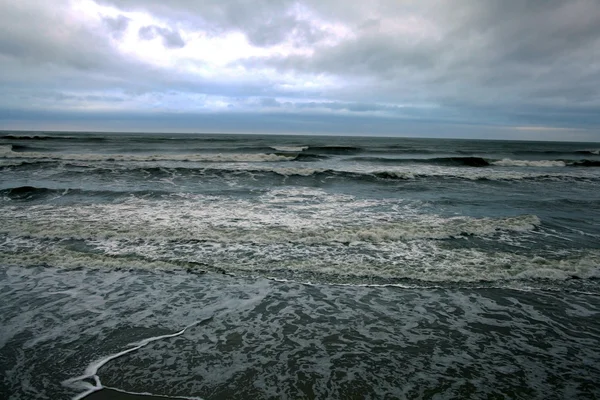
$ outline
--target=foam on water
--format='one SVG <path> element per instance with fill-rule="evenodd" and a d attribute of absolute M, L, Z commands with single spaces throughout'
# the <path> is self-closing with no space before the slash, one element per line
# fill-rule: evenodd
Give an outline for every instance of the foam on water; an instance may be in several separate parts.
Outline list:
<path fill-rule="evenodd" d="M 9 156 L 13 154 L 15 154 L 12 150 L 12 145 L 0 145 L 0 156 L 4 157 Z"/>
<path fill-rule="evenodd" d="M 164 396 L 190 398 L 289 398 L 293 397 L 344 398 L 359 395 L 366 398 L 419 398 L 434 390 L 445 397 L 493 397 L 508 396 L 593 398 L 600 388 L 597 381 L 600 341 L 598 333 L 599 297 L 593 295 L 483 288 L 463 289 L 311 285 L 206 275 L 195 278 L 185 274 L 127 272 L 14 267 L 1 269 L 0 302 L 15 304 L 20 310 L 0 314 L 5 336 L 0 348 L 4 380 L 14 399 L 82 397 L 93 390 L 106 386 L 128 393 L 151 393 Z"/>
<path fill-rule="evenodd" d="M 23 159 L 37 159 L 66 160 L 96 162 L 108 161 L 115 162 L 138 162 L 161 161 L 209 162 L 263 162 L 286 161 L 294 160 L 294 156 L 271 154 L 238 154 L 234 153 L 222 154 L 154 154 L 150 155 L 128 154 L 110 154 L 80 153 L 76 154 L 36 152 L 13 152 L 11 146 L 0 146 L 0 156 L 4 158 Z"/>
<path fill-rule="evenodd" d="M 379 200 L 361 201 L 342 195 L 327 195 L 319 191 L 295 191 L 302 194 L 294 196 L 294 191 L 287 191 L 286 196 L 279 196 L 280 190 L 271 191 L 255 200 L 230 199 L 213 196 L 196 196 L 192 201 L 173 197 L 165 200 L 151 200 L 133 197 L 121 203 L 69 205 L 38 205 L 5 207 L 6 213 L 0 217 L 0 232 L 44 238 L 58 238 L 79 239 L 102 238 L 147 238 L 214 241 L 221 242 L 245 241 L 258 243 L 289 242 L 319 243 L 376 242 L 420 239 L 448 239 L 467 235 L 486 236 L 501 231 L 529 231 L 540 225 L 540 219 L 532 214 L 501 218 L 443 217 L 421 212 L 416 203 Z M 273 207 L 275 203 L 286 207 Z"/>
<path fill-rule="evenodd" d="M 535 278 L 568 279 L 573 276 L 588 278 L 598 275 L 598 256 L 595 252 L 573 251 L 557 256 L 546 250 L 538 260 L 527 254 L 512 254 L 506 251 L 470 248 L 467 241 L 472 239 L 509 246 L 514 251 L 528 247 L 540 237 L 556 235 L 554 231 L 544 228 L 538 216 L 527 214 L 493 218 L 447 217 L 428 212 L 428 203 L 390 199 L 358 199 L 350 195 L 328 193 L 320 188 L 289 187 L 269 190 L 255 199 L 185 194 L 170 196 L 163 199 L 130 198 L 125 201 L 99 204 L 56 205 L 44 204 L 5 206 L 0 218 L 0 234 L 5 235 L 0 249 L 4 262 L 9 265 L 51 265 L 69 267 L 97 266 L 111 268 L 179 268 L 330 281 L 358 281 L 372 279 L 413 279 L 423 281 L 492 281 Z M 467 247 L 457 245 L 464 240 Z"/>
<path fill-rule="evenodd" d="M 566 166 L 566 162 L 559 160 L 524 160 L 502 159 L 504 160 L 495 161 L 491 163 L 492 165 L 503 166 L 532 167 L 562 167 Z"/>
<path fill-rule="evenodd" d="M 304 281 L 337 282 L 362 282 L 406 279 L 428 282 L 508 281 L 512 280 L 590 278 L 599 277 L 600 256 L 597 251 L 574 250 L 564 253 L 545 252 L 537 258 L 525 253 L 457 247 L 445 241 L 454 237 L 464 241 L 472 237 L 492 243 L 504 243 L 509 246 L 525 245 L 544 231 L 539 231 L 540 219 L 531 215 L 503 218 L 443 218 L 433 215 L 415 215 L 405 220 L 385 221 L 385 215 L 370 211 L 373 202 L 350 201 L 346 196 L 339 196 L 338 202 L 352 205 L 341 210 L 332 202 L 318 201 L 319 191 L 299 190 L 281 197 L 281 190 L 264 197 L 264 202 L 227 207 L 228 213 L 220 213 L 210 201 L 204 203 L 168 202 L 168 211 L 161 202 L 143 200 L 98 206 L 60 207 L 34 206 L 10 213 L 15 219 L 0 220 L 5 237 L 0 245 L 0 252 L 5 265 L 49 265 L 77 268 L 96 267 L 114 269 L 130 268 L 202 271 L 281 277 Z M 315 195 L 315 206 L 299 203 L 284 212 L 273 206 L 305 200 Z M 405 204 L 396 211 L 403 216 L 415 208 Z M 274 210 L 269 214 L 263 212 L 261 206 Z M 377 223 L 370 227 L 363 225 L 370 220 Z M 28 236 L 17 236 L 18 231 Z"/>

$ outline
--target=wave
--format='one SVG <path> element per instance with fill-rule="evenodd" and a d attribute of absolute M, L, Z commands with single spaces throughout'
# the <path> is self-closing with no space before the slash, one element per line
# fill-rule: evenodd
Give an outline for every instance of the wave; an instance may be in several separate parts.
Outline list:
<path fill-rule="evenodd" d="M 20 186 L 18 187 L 10 188 L 8 189 L 0 190 L 0 196 L 7 197 L 12 200 L 32 200 L 37 199 L 44 198 L 51 194 L 59 192 L 52 189 L 35 187 L 33 186 Z"/>
<path fill-rule="evenodd" d="M 57 161 L 53 160 L 26 162 L 20 161 L 3 165 L 0 160 L 0 170 L 27 171 L 33 168 L 49 168 L 56 166 L 59 173 L 75 176 L 82 173 L 87 178 L 91 175 L 109 175 L 122 174 L 128 176 L 139 174 L 141 178 L 146 179 L 153 177 L 156 179 L 165 178 L 169 179 L 191 177 L 198 179 L 217 177 L 222 178 L 231 178 L 245 180 L 249 178 L 254 181 L 260 178 L 268 179 L 279 178 L 288 179 L 292 178 L 317 180 L 324 183 L 329 179 L 343 180 L 361 182 L 383 183 L 391 181 L 421 181 L 458 180 L 503 182 L 520 181 L 595 182 L 600 180 L 599 174 L 565 171 L 549 173 L 479 168 L 459 168 L 436 170 L 402 168 L 401 170 L 388 169 L 380 170 L 353 170 L 321 168 L 274 166 L 257 163 L 250 167 L 241 163 L 239 167 L 231 165 L 218 166 L 214 164 L 203 166 L 194 165 L 173 167 L 146 165 L 115 164 L 110 166 L 79 162 L 75 160 Z"/>
<path fill-rule="evenodd" d="M 600 167 L 600 161 L 592 160 L 582 160 L 580 161 L 576 161 L 572 162 L 568 165 L 578 167 Z"/>
<path fill-rule="evenodd" d="M 102 142 L 107 140 L 103 137 L 93 136 L 81 136 L 47 135 L 26 135 L 9 134 L 5 135 L 0 135 L 0 140 L 28 141 L 72 141 L 95 142 Z"/>
<path fill-rule="evenodd" d="M 542 224 L 538 216 L 526 214 L 511 217 L 489 218 L 459 217 L 441 217 L 434 214 L 418 214 L 395 221 L 383 222 L 379 220 L 366 219 L 356 224 L 351 205 L 340 203 L 339 216 L 333 217 L 327 212 L 318 218 L 320 222 L 316 225 L 311 219 L 302 220 L 290 210 L 278 211 L 272 208 L 272 199 L 267 196 L 259 203 L 244 201 L 228 201 L 210 196 L 197 195 L 193 200 L 176 196 L 158 199 L 129 196 L 123 203 L 59 205 L 50 208 L 25 210 L 23 215 L 15 211 L 11 218 L 2 216 L 3 224 L 1 231 L 21 234 L 88 239 L 100 238 L 108 236 L 134 239 L 142 236 L 148 238 L 174 240 L 197 240 L 232 243 L 237 242 L 262 243 L 297 243 L 314 244 L 367 242 L 374 243 L 404 241 L 419 239 L 443 240 L 468 236 L 489 236 L 501 232 L 520 232 L 534 230 Z M 6 189 L 5 194 L 19 200 L 55 194 L 58 190 L 28 186 Z M 309 208 L 317 215 L 322 212 L 322 206 L 319 202 L 315 204 L 304 204 L 304 208 Z M 230 220 L 235 208 L 244 208 L 243 216 Z M 163 219 L 164 215 L 169 215 L 168 220 Z"/>
<path fill-rule="evenodd" d="M 140 198 L 159 197 L 173 195 L 173 192 L 162 190 L 126 190 L 110 189 L 94 190 L 79 188 L 53 188 L 30 186 L 19 186 L 0 190 L 0 197 L 14 201 L 27 201 L 46 200 L 49 198 L 55 198 L 69 196 L 78 196 L 93 197 L 97 200 L 98 197 L 106 197 L 113 201 L 116 197 L 130 198 L 133 196 Z"/>
<path fill-rule="evenodd" d="M 0 157 L 16 159 L 22 158 L 29 159 L 66 160 L 77 161 L 107 161 L 111 162 L 120 161 L 126 162 L 171 161 L 194 162 L 262 162 L 291 161 L 296 160 L 297 155 L 293 154 L 267 154 L 263 153 L 251 154 L 238 154 L 234 153 L 226 154 L 157 154 L 151 155 L 129 154 L 101 154 L 89 153 L 71 154 L 55 153 L 33 152 L 14 152 L 12 146 L 0 146 Z"/>
<path fill-rule="evenodd" d="M 9 155 L 13 152 L 13 146 L 11 145 L 0 145 L 0 156 Z"/>
<path fill-rule="evenodd" d="M 579 155 L 600 155 L 600 149 L 587 149 L 573 150 L 565 149 L 563 150 L 517 150 L 511 151 L 512 154 L 519 155 L 534 155 L 538 156 L 543 155 L 570 155 L 574 154 Z"/>
<path fill-rule="evenodd" d="M 567 165 L 565 161 L 559 160 L 521 160 L 505 159 L 500 160 L 491 162 L 492 165 L 510 167 L 563 167 Z"/>
<path fill-rule="evenodd" d="M 273 149 L 277 151 L 284 152 L 301 152 L 309 148 L 307 147 L 309 146 L 269 146 Z"/>
<path fill-rule="evenodd" d="M 580 154 L 581 154 L 600 155 L 600 149 L 592 149 L 588 150 L 583 150 L 575 151 L 575 153 Z"/>
<path fill-rule="evenodd" d="M 563 159 L 559 160 L 524 160 L 502 159 L 503 160 L 494 161 L 489 164 L 497 166 L 514 167 L 563 167 L 567 166 L 580 167 L 600 167 L 600 161 L 592 160 L 567 160 Z"/>
<path fill-rule="evenodd" d="M 600 166 L 600 161 L 592 160 L 567 160 L 563 159 L 557 160 L 530 160 L 510 159 L 506 158 L 501 160 L 495 159 L 488 159 L 480 157 L 447 157 L 425 158 L 398 158 L 376 157 L 354 157 L 349 159 L 352 161 L 361 161 L 379 164 L 404 165 L 405 164 L 427 164 L 443 166 L 455 166 L 478 167 L 496 166 L 509 167 L 563 167 L 567 166 L 590 167 L 596 167 Z"/>
<path fill-rule="evenodd" d="M 24 161 L 12 159 L 0 159 L 0 171 L 5 170 L 33 169 L 41 167 L 45 169 L 61 165 L 60 161 L 45 160 L 33 161 Z"/>
<path fill-rule="evenodd" d="M 328 154 L 335 155 L 339 155 L 356 154 L 364 151 L 364 149 L 360 147 L 355 146 L 333 145 L 326 146 L 308 146 L 303 152 L 309 153 Z"/>
<path fill-rule="evenodd" d="M 50 234 L 43 237 L 39 235 L 10 239 L 0 244 L 0 253 L 4 265 L 26 266 L 41 265 L 68 268 L 149 269 L 177 270 L 182 268 L 192 272 L 207 272 L 242 275 L 272 277 L 309 282 L 366 284 L 435 282 L 443 284 L 455 282 L 564 281 L 574 279 L 600 279 L 600 254 L 597 250 L 575 251 L 555 257 L 469 248 L 447 248 L 441 241 L 377 242 L 351 242 L 347 244 L 285 242 L 271 243 L 235 240 L 231 242 L 176 238 L 169 240 L 145 236 L 126 238 L 107 235 L 101 236 L 98 231 L 98 239 L 80 241 L 80 246 L 60 245 L 66 241 Z"/>
<path fill-rule="evenodd" d="M 295 154 L 285 153 L 273 153 L 279 156 L 286 157 L 290 160 L 297 161 L 309 161 L 309 162 L 325 160 L 329 159 L 329 157 L 324 155 L 314 154 L 299 153 Z"/>
<path fill-rule="evenodd" d="M 448 157 L 426 158 L 397 158 L 375 157 L 355 157 L 350 159 L 353 161 L 364 161 L 373 163 L 392 164 L 413 164 L 415 163 L 430 164 L 448 166 L 459 166 L 480 167 L 489 166 L 490 164 L 486 159 L 479 157 Z"/>

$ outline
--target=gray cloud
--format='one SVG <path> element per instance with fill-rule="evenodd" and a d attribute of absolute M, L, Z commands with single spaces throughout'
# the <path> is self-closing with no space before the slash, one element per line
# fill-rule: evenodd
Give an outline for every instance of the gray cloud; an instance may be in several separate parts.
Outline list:
<path fill-rule="evenodd" d="M 28 65 L 51 64 L 86 70 L 103 68 L 106 64 L 106 55 L 114 52 L 101 35 L 90 31 L 80 24 L 70 21 L 65 21 L 59 14 L 64 5 L 60 1 L 48 8 L 38 7 L 27 8 L 27 2 L 19 6 L 3 6 L 0 15 L 0 54 L 7 58 L 16 59 L 22 63 Z"/>
<path fill-rule="evenodd" d="M 258 0 L 253 2 L 210 0 L 200 2 L 191 0 L 102 0 L 102 4 L 111 5 L 122 11 L 144 11 L 162 20 L 161 25 L 147 25 L 138 30 L 139 37 L 148 40 L 159 38 L 165 47 L 175 49 L 186 46 L 186 31 L 200 29 L 209 37 L 240 31 L 251 44 L 262 48 L 288 42 L 297 47 L 308 46 L 311 52 L 251 57 L 231 65 L 249 73 L 237 80 L 209 79 L 150 66 L 117 51 L 110 40 L 122 38 L 132 24 L 127 16 L 105 17 L 99 27 L 91 27 L 64 17 L 69 3 L 63 0 L 48 4 L 24 0 L 18 5 L 0 0 L 0 83 L 4 96 L 0 105 L 16 104 L 25 109 L 46 106 L 47 93 L 64 93 L 55 102 L 67 104 L 77 101 L 107 101 L 114 95 L 98 93 L 111 90 L 122 101 L 142 99 L 144 94 L 158 102 L 159 94 L 173 92 L 185 95 L 223 96 L 236 109 L 253 106 L 256 112 L 271 110 L 307 118 L 316 111 L 349 114 L 383 114 L 387 117 L 422 121 L 500 125 L 544 125 L 600 130 L 600 69 L 600 9 L 597 0 L 525 0 L 516 2 L 468 0 L 457 2 L 379 0 L 350 7 L 342 0 Z M 336 83 L 321 90 L 290 89 L 286 83 L 287 77 L 310 83 L 328 79 Z M 332 43 L 330 32 L 311 18 L 345 25 L 353 33 Z"/>
<path fill-rule="evenodd" d="M 145 1 L 141 0 L 103 0 L 102 3 L 112 5 L 124 10 L 148 10 L 156 15 L 184 23 L 200 26 L 216 35 L 232 29 L 239 29 L 247 33 L 251 42 L 256 43 L 278 43 L 281 39 L 279 35 L 287 36 L 285 26 L 296 23 L 294 19 L 289 17 L 287 11 L 294 3 L 288 0 L 272 0 L 252 2 L 237 0 L 228 1 L 208 0 L 200 2 L 181 0 L 176 0 L 166 3 L 156 0 Z"/>
<path fill-rule="evenodd" d="M 115 38 L 120 38 L 124 33 L 129 25 L 130 19 L 122 15 L 114 18 L 108 17 L 103 18 L 104 25 L 109 29 L 111 35 Z"/>
<path fill-rule="evenodd" d="M 181 48 L 185 46 L 185 42 L 181 36 L 179 31 L 152 25 L 140 28 L 139 33 L 139 37 L 145 40 L 151 40 L 158 36 L 162 38 L 163 43 L 165 47 L 170 48 Z"/>

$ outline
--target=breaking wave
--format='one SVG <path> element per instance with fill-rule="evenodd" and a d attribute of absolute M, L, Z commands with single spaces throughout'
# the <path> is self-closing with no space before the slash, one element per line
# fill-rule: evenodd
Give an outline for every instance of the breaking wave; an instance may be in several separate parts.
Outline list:
<path fill-rule="evenodd" d="M 308 146 L 304 151 L 308 153 L 329 154 L 334 155 L 338 155 L 355 154 L 364 151 L 364 149 L 360 147 L 355 146 L 333 145 L 328 146 Z"/>
<path fill-rule="evenodd" d="M 364 161 L 373 163 L 390 164 L 428 164 L 448 166 L 459 166 L 482 167 L 490 165 L 490 164 L 486 159 L 478 157 L 450 157 L 428 158 L 397 158 L 375 157 L 353 157 L 351 161 Z"/>
<path fill-rule="evenodd" d="M 271 146 L 271 148 L 277 151 L 286 152 L 301 152 L 304 150 L 308 149 L 308 146 Z"/>
<path fill-rule="evenodd" d="M 503 159 L 498 161 L 494 161 L 491 163 L 492 165 L 509 167 L 563 167 L 567 165 L 566 161 L 558 160 L 519 160 L 507 159 Z"/>
<path fill-rule="evenodd" d="M 588 182 L 600 180 L 600 176 L 594 173 L 582 174 L 568 170 L 544 173 L 529 171 L 504 170 L 499 168 L 456 168 L 439 170 L 435 169 L 412 169 L 406 166 L 399 169 L 367 169 L 341 170 L 337 169 L 266 165 L 257 161 L 252 167 L 242 164 L 238 167 L 229 158 L 230 165 L 226 164 L 226 159 L 221 159 L 222 163 L 213 159 L 214 164 L 181 166 L 176 167 L 155 165 L 133 164 L 90 165 L 83 161 L 67 159 L 63 161 L 51 159 L 41 160 L 37 159 L 33 161 L 12 162 L 4 165 L 0 162 L 0 170 L 25 170 L 42 167 L 49 169 L 54 167 L 62 174 L 69 174 L 74 177 L 83 174 L 87 177 L 95 175 L 105 175 L 124 174 L 128 176 L 139 174 L 143 179 L 163 177 L 170 179 L 176 177 L 194 177 L 198 179 L 216 177 L 228 177 L 236 179 L 251 178 L 308 178 L 323 181 L 327 179 L 362 182 L 410 181 L 421 180 L 458 180 L 481 181 L 575 181 Z M 261 157 L 248 158 L 241 156 L 235 160 L 265 160 Z"/>
<path fill-rule="evenodd" d="M 353 161 L 363 161 L 378 164 L 390 164 L 394 165 L 413 164 L 427 164 L 443 166 L 486 167 L 491 165 L 495 166 L 510 167 L 563 167 L 567 166 L 588 167 L 596 167 L 600 166 L 600 160 L 569 160 L 565 159 L 555 160 L 531 160 L 509 159 L 507 158 L 499 160 L 482 158 L 483 157 L 448 157 L 426 158 L 400 158 L 378 157 L 356 157 L 349 159 Z"/>
<path fill-rule="evenodd" d="M 56 153 L 34 152 L 14 152 L 11 146 L 3 146 L 0 150 L 0 156 L 4 158 L 16 158 L 39 159 L 60 160 L 83 161 L 93 162 L 96 161 L 119 161 L 124 162 L 131 161 L 136 162 L 159 161 L 217 162 L 261 162 L 290 161 L 295 160 L 296 155 L 292 154 L 266 154 L 262 153 L 254 154 L 237 154 L 233 153 L 225 154 L 160 154 L 149 155 L 129 154 L 70 154 Z"/>
<path fill-rule="evenodd" d="M 1 135 L 0 140 L 11 140 L 24 141 L 28 140 L 35 141 L 58 140 L 81 140 L 82 138 L 71 136 L 61 136 L 39 135 L 19 135 L 10 134 L 6 135 Z M 102 138 L 94 137 L 87 137 L 82 140 L 93 141 L 97 140 Z"/>

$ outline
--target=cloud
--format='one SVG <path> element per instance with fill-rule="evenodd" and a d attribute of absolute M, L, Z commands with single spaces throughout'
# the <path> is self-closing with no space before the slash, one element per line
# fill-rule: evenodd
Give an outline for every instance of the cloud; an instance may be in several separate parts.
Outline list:
<path fill-rule="evenodd" d="M 113 49 L 106 42 L 103 37 L 96 32 L 88 30 L 85 25 L 74 19 L 65 17 L 68 13 L 68 8 L 65 2 L 58 1 L 51 6 L 45 7 L 26 0 L 15 5 L 2 4 L 2 12 L 0 12 L 0 54 L 5 58 L 18 59 L 21 63 L 32 65 L 49 64 L 60 65 L 71 68 L 82 69 L 88 69 L 101 68 L 106 65 L 106 55 L 113 53 Z"/>
<path fill-rule="evenodd" d="M 88 112 L 121 108 L 141 118 L 146 110 L 216 113 L 236 112 L 280 115 L 282 130 L 286 129 L 286 118 L 305 119 L 328 115 L 340 117 L 337 123 L 353 124 L 350 117 L 391 119 L 402 125 L 409 121 L 486 126 L 535 126 L 600 130 L 600 63 L 600 9 L 596 0 L 548 1 L 526 0 L 508 3 L 500 0 L 454 2 L 391 0 L 357 3 L 350 7 L 342 0 L 228 0 L 170 0 L 60 0 L 50 3 L 23 0 L 18 2 L 0 1 L 0 85 L 3 91 L 0 106 L 32 111 L 47 108 L 68 112 L 85 108 Z"/>
<path fill-rule="evenodd" d="M 185 42 L 181 36 L 180 32 L 166 28 L 150 25 L 152 26 L 145 26 L 139 29 L 139 38 L 146 40 L 151 40 L 158 36 L 162 38 L 163 43 L 165 47 L 173 49 L 176 48 L 181 48 L 185 46 Z"/>
<path fill-rule="evenodd" d="M 122 15 L 115 17 L 104 17 L 103 21 L 106 27 L 109 29 L 110 33 L 113 37 L 118 39 L 122 37 L 127 29 L 130 21 L 130 19 Z"/>

